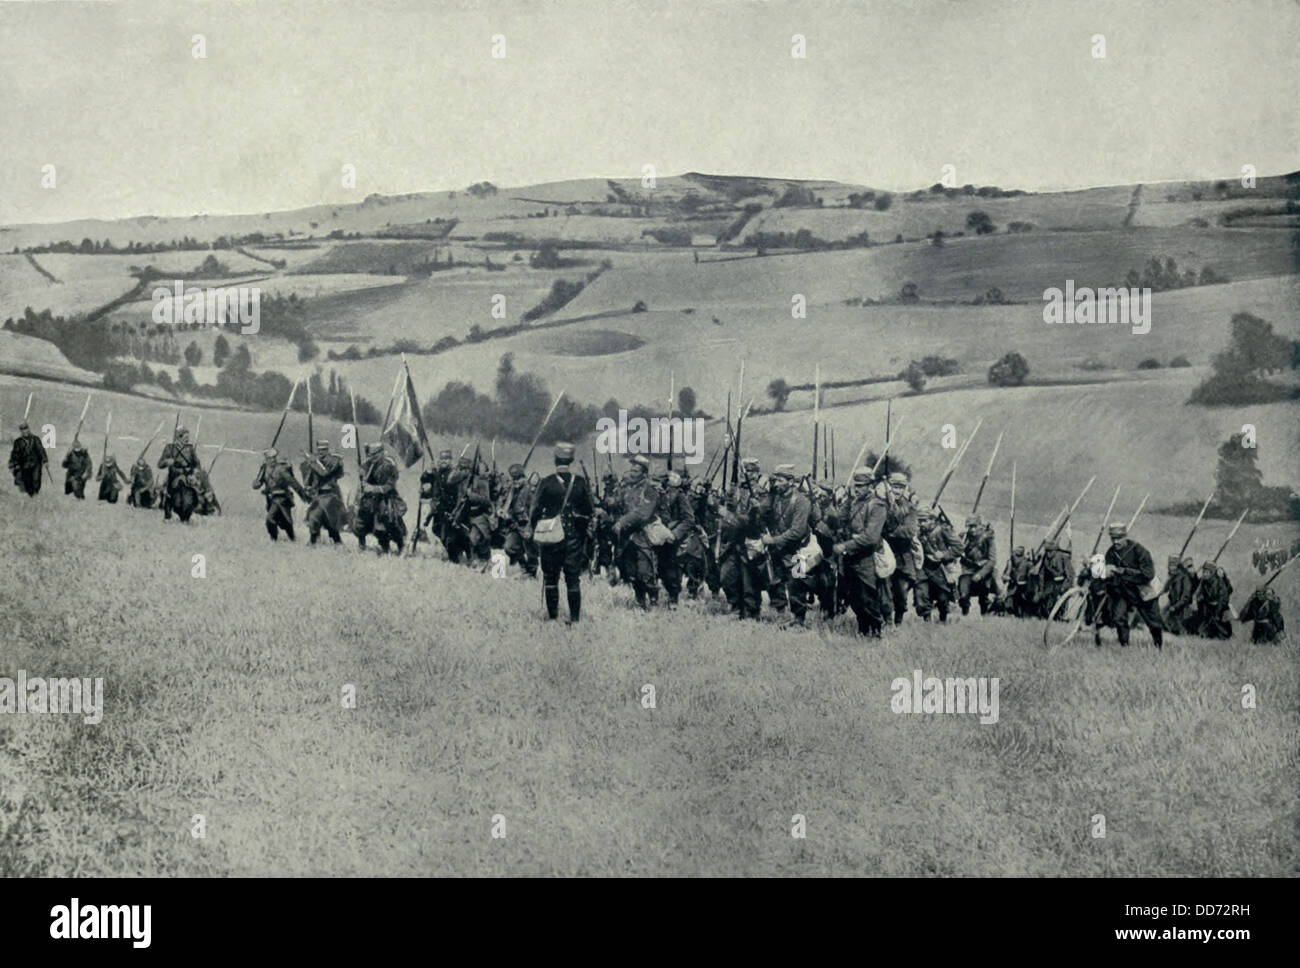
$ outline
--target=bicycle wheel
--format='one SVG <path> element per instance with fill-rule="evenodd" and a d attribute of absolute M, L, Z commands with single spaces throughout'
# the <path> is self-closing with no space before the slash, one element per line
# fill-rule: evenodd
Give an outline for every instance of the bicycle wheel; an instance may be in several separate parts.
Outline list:
<path fill-rule="evenodd" d="M 1043 633 L 1043 642 L 1048 649 L 1053 651 L 1069 643 L 1083 626 L 1085 613 L 1085 604 L 1088 593 L 1086 587 L 1076 586 L 1063 593 L 1054 605 L 1048 616 Z"/>

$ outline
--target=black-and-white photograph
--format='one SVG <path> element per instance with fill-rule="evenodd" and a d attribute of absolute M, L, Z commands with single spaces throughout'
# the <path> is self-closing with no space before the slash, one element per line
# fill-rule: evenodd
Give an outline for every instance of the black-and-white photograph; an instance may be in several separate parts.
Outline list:
<path fill-rule="evenodd" d="M 0 878 L 461 877 L 1260 878 L 1300 873 L 1300 91 L 1300 4 L 1287 0 L 890 0 L 554 0 L 190 2 L 0 3 L 0 432 L 10 451 L 0 505 Z M 147 919 L 111 920 L 76 881 L 39 934 L 150 943 Z M 1158 929 L 1145 907 L 1098 929 Z M 1244 918 L 1214 922 L 1216 945 L 1250 930 Z"/>

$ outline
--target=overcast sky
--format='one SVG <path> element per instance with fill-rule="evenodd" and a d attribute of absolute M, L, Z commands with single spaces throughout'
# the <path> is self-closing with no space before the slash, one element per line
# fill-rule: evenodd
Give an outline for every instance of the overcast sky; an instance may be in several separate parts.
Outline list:
<path fill-rule="evenodd" d="M 1232 175 L 1248 162 L 1267 175 L 1300 168 L 1300 4 L 1292 0 L 960 0 L 804 3 L 697 0 L 494 0 L 482 3 L 393 0 L 354 2 L 127 2 L 115 3 L 0 3 L 0 222 L 252 212 L 361 200 L 366 194 L 459 188 L 484 178 L 505 186 L 581 177 L 637 177 L 646 163 L 665 176 L 689 171 L 835 179 L 895 190 L 928 186 L 953 164 L 958 181 L 1037 190 Z M 357 189 L 342 189 L 339 169 L 347 162 L 357 167 Z M 40 188 L 44 164 L 56 165 L 57 189 Z M 195 33 L 206 38 L 206 60 L 190 56 Z M 806 37 L 806 58 L 791 57 L 793 34 Z M 505 58 L 490 56 L 495 34 L 505 35 Z M 1095 33 L 1105 37 L 1105 58 L 1093 57 Z"/>

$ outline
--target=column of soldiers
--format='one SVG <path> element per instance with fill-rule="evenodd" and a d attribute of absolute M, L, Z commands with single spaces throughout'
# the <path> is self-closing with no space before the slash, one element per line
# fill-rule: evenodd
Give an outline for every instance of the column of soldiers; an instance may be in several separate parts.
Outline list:
<path fill-rule="evenodd" d="M 579 574 L 605 572 L 611 585 L 630 584 L 638 608 L 677 607 L 683 591 L 694 601 L 705 588 L 742 620 L 760 617 L 765 599 L 783 625 L 803 629 L 814 609 L 825 620 L 851 610 L 861 635 L 879 638 L 885 625 L 902 623 L 909 605 L 921 620 L 946 622 L 954 609 L 1042 619 L 1071 584 L 1073 564 L 1068 538 L 1046 541 L 1032 553 L 1017 545 L 999 576 L 993 526 L 971 514 L 959 533 L 942 509 L 918 504 L 907 474 L 856 467 L 847 486 L 835 488 L 797 477 L 793 464 L 778 464 L 769 478 L 752 458 L 741 461 L 735 483 L 715 490 L 708 481 L 670 470 L 651 476 L 649 459 L 636 454 L 621 480 L 610 470 L 596 487 L 573 471 L 573 445 L 556 445 L 556 473 L 531 482 L 519 463 L 496 475 L 464 455 L 453 468 L 449 449 L 420 477 L 420 496 L 429 513 L 416 527 L 441 540 L 449 560 L 484 567 L 495 549 L 527 579 L 542 572 L 548 616 L 558 611 L 558 577 L 565 576 L 571 622 L 580 616 Z M 402 552 L 408 536 L 397 465 L 379 442 L 367 445 L 352 506 L 343 497 L 344 460 L 320 439 L 313 454 L 303 453 L 301 483 L 290 462 L 269 448 L 252 484 L 266 499 L 265 527 L 271 539 L 294 539 L 294 494 L 305 502 L 310 543 L 316 544 L 323 530 L 337 546 L 345 529 L 354 532 L 362 549 L 373 535 L 381 552 Z M 1087 615 L 1100 645 L 1100 628 L 1111 626 L 1126 646 L 1131 628 L 1144 623 L 1158 648 L 1165 632 L 1224 639 L 1232 635 L 1231 583 L 1218 564 L 1169 556 L 1162 609 L 1148 591 L 1156 575 L 1150 553 L 1115 522 L 1102 578 L 1083 568 L 1076 582 L 1088 588 Z M 108 454 L 98 470 L 99 499 L 113 504 L 126 486 L 128 505 L 171 511 L 177 486 L 188 483 L 200 494 L 198 514 L 220 508 L 185 428 L 179 428 L 157 463 L 169 473 L 160 487 L 143 455 L 126 474 Z M 8 463 L 16 485 L 34 497 L 47 467 L 45 448 L 24 422 Z M 1254 591 L 1237 620 L 1253 622 L 1253 641 L 1274 641 L 1285 631 L 1279 599 L 1271 587 Z M 77 441 L 64 460 L 66 493 L 81 498 L 92 470 L 90 456 Z M 556 516 L 563 500 L 563 488 L 570 491 L 561 518 L 566 538 L 556 545 L 538 544 L 533 533 L 539 520 Z"/>

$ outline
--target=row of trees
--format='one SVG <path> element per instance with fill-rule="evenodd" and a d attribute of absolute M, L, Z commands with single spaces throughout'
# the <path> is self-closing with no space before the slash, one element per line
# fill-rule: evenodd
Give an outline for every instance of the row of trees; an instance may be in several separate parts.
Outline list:
<path fill-rule="evenodd" d="M 1201 285 L 1211 285 L 1229 282 L 1230 278 L 1219 273 L 1208 265 L 1202 267 L 1199 274 L 1191 268 L 1180 271 L 1175 259 L 1169 256 L 1163 258 L 1154 254 L 1140 272 L 1136 269 L 1130 269 L 1126 275 L 1124 284 L 1128 288 L 1148 288 L 1155 292 Z"/>

